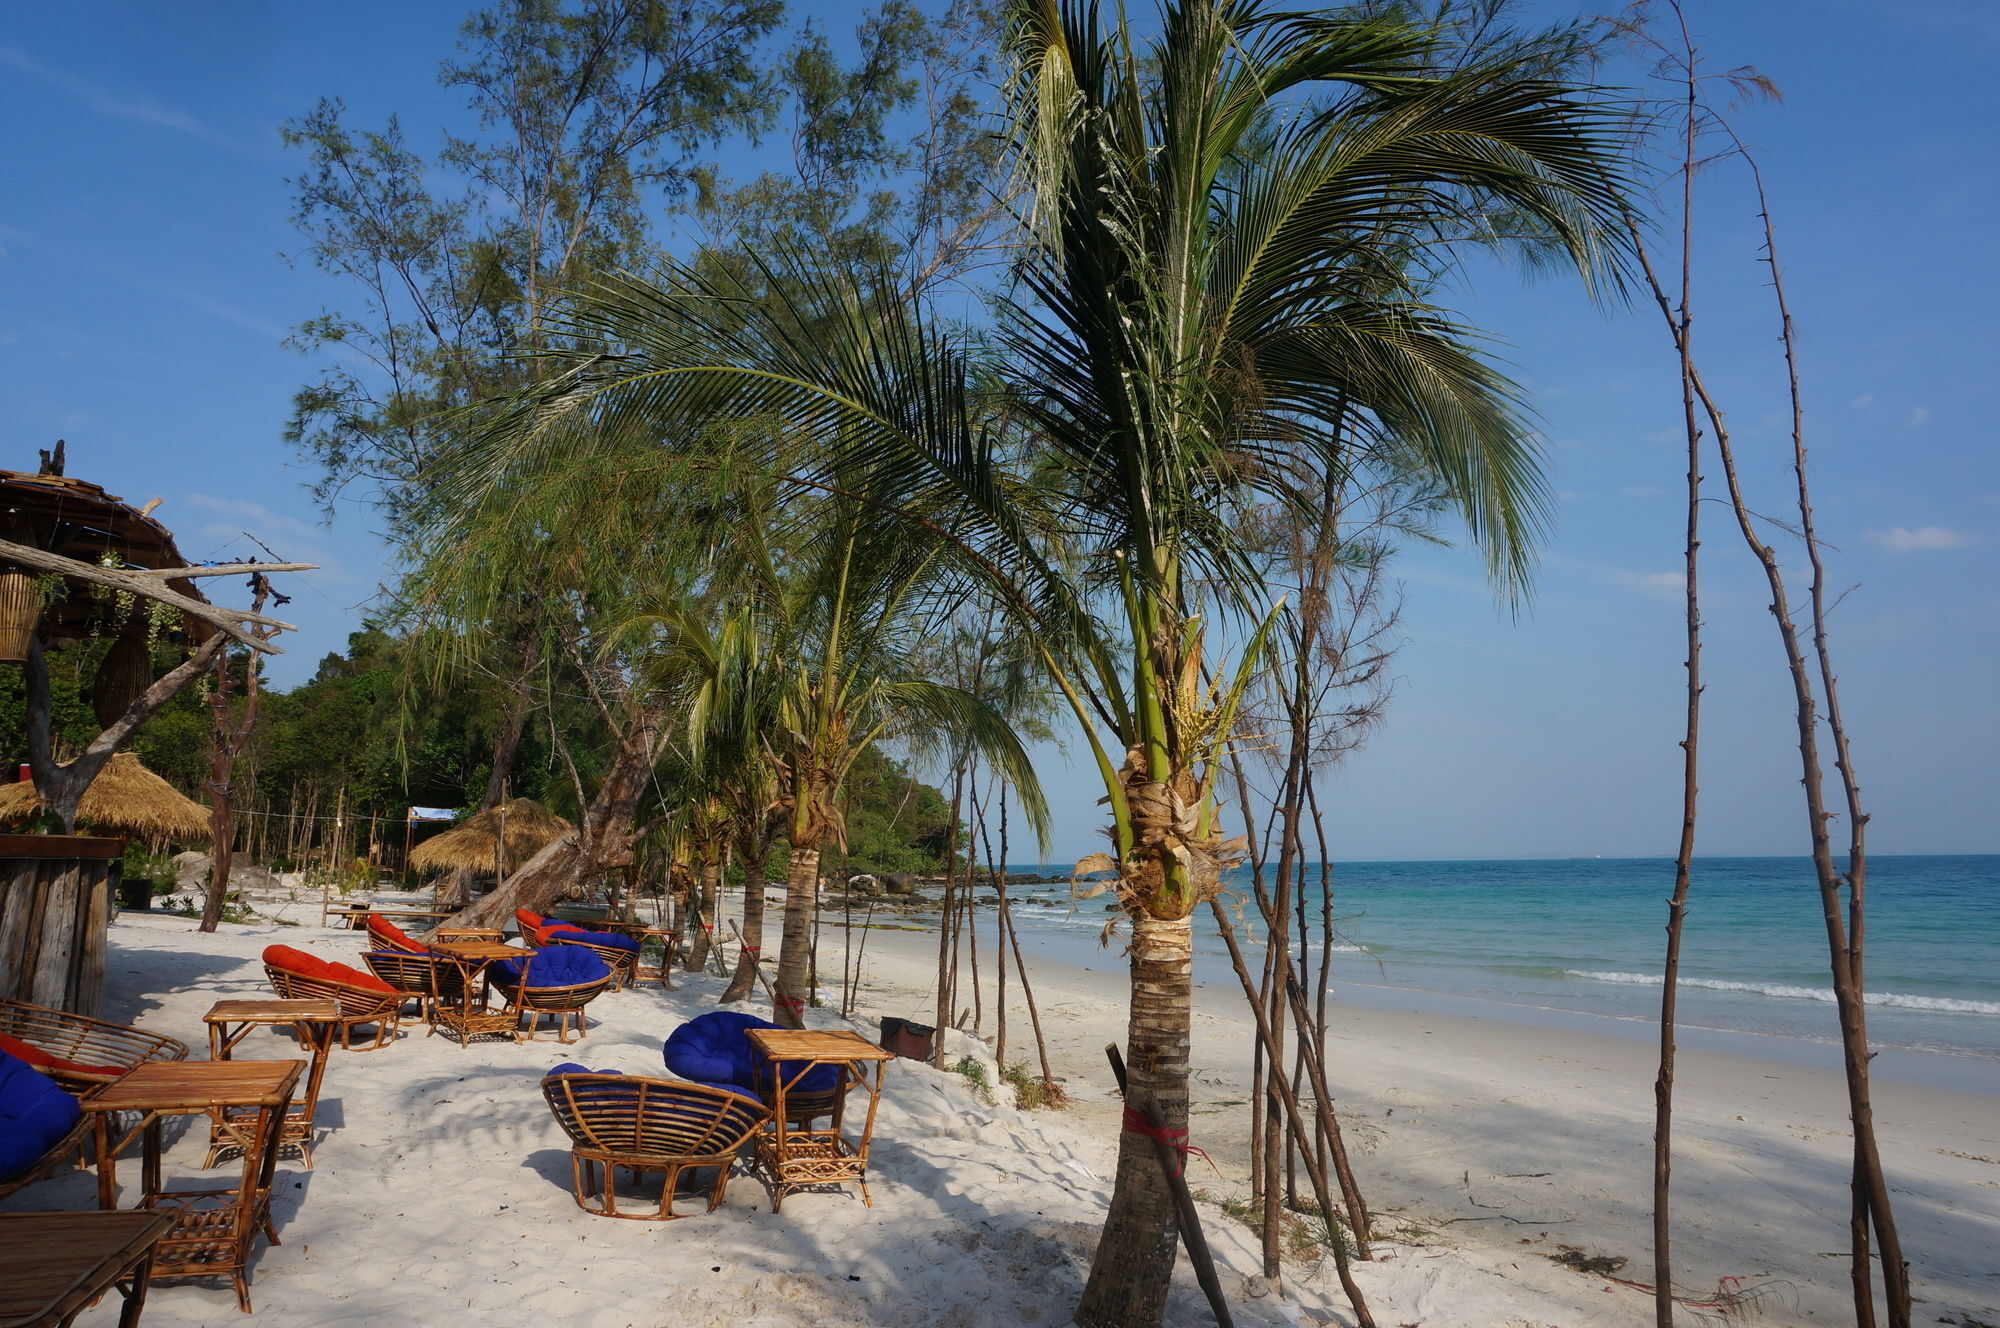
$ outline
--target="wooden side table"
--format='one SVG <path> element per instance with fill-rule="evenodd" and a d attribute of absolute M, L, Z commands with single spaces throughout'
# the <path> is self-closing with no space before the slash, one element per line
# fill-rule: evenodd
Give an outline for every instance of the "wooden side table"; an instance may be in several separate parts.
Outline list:
<path fill-rule="evenodd" d="M 272 1000 L 234 1000 L 217 1002 L 202 1018 L 208 1029 L 211 1060 L 225 1061 L 251 1029 L 259 1027 L 291 1027 L 299 1044 L 312 1053 L 304 1095 L 293 1100 L 286 1113 L 280 1148 L 296 1148 L 306 1170 L 313 1167 L 312 1147 L 314 1115 L 328 1057 L 338 1028 L 338 1005 L 335 1001 L 318 999 Z M 214 1167 L 226 1153 L 247 1148 L 256 1127 L 256 1113 L 253 1109 L 223 1108 L 212 1119 L 210 1149 L 203 1168 Z"/>
<path fill-rule="evenodd" d="M 170 1216 L 174 1222 L 157 1247 L 152 1276 L 165 1280 L 227 1275 L 235 1285 L 242 1311 L 251 1312 L 246 1269 L 258 1231 L 279 1243 L 270 1215 L 271 1187 L 289 1100 L 308 1063 L 299 1060 L 239 1061 L 147 1062 L 79 1104 L 95 1120 L 100 1209 L 111 1210 L 116 1206 L 115 1154 L 135 1135 L 143 1136 L 141 1195 L 137 1208 Z M 164 1191 L 161 1176 L 161 1121 L 167 1115 L 211 1115 L 229 1108 L 254 1109 L 255 1121 L 246 1127 L 242 1174 L 236 1188 Z M 112 1141 L 112 1116 L 121 1110 L 141 1113 L 141 1124 L 122 1139 Z"/>
<path fill-rule="evenodd" d="M 642 958 L 647 942 L 657 940 L 661 943 L 662 951 L 658 968 L 647 966 L 635 958 L 633 980 L 657 978 L 665 990 L 674 990 L 671 975 L 679 950 L 679 932 L 675 929 L 635 924 L 626 933 L 640 940 Z"/>
<path fill-rule="evenodd" d="M 851 1031 L 822 1032 L 781 1029 L 749 1029 L 746 1034 L 762 1060 L 756 1078 L 774 1116 L 756 1140 L 757 1160 L 771 1181 L 774 1214 L 789 1191 L 856 1182 L 866 1207 L 872 1205 L 866 1181 L 867 1158 L 880 1099 L 883 1067 L 894 1055 Z M 822 1113 L 823 1094 L 813 1093 L 811 1116 L 830 1115 L 830 1124 L 824 1129 L 794 1128 L 793 1120 L 806 1115 L 799 1090 L 808 1073 L 822 1066 L 838 1066 L 839 1084 Z M 845 1099 L 857 1085 L 868 1094 L 867 1112 L 858 1135 L 850 1136 L 843 1131 Z"/>
<path fill-rule="evenodd" d="M 463 979 L 461 1001 L 456 1009 L 442 1000 L 436 1003 L 432 1032 L 442 1027 L 457 1036 L 463 1048 L 473 1037 L 503 1034 L 519 1041 L 519 1017 L 515 1011 L 494 1011 L 489 1008 L 489 989 L 483 978 L 484 967 L 493 960 L 520 958 L 537 952 L 493 941 L 466 941 L 462 942 L 439 942 L 429 947 L 440 959 L 452 963 L 459 969 Z"/>
<path fill-rule="evenodd" d="M 171 1214 L 154 1212 L 49 1212 L 0 1215 L 0 1328 L 56 1328 L 73 1323 L 79 1314 L 120 1281 L 129 1280 L 118 1328 L 135 1328 L 145 1302 L 156 1247 L 175 1223 Z"/>

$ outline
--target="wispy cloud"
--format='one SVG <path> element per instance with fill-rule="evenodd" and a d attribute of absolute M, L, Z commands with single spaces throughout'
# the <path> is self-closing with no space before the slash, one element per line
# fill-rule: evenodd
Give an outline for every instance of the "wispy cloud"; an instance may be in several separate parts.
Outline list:
<path fill-rule="evenodd" d="M 196 493 L 185 498 L 186 505 L 202 520 L 181 538 L 182 552 L 197 559 L 268 559 L 273 555 L 282 560 L 317 564 L 319 570 L 305 574 L 315 583 L 351 584 L 353 577 L 326 544 L 326 530 L 314 523 L 276 511 L 254 501 Z"/>
<path fill-rule="evenodd" d="M 1640 573 L 1619 571 L 1611 573 L 1613 583 L 1641 594 L 1662 599 L 1677 599 L 1684 596 L 1686 582 L 1683 574 L 1679 572 L 1662 572 Z"/>
<path fill-rule="evenodd" d="M 1853 399 L 1850 403 L 1850 409 L 1856 409 L 1861 408 L 1873 402 L 1875 398 L 1874 393 L 1865 393 Z"/>
<path fill-rule="evenodd" d="M 1895 527 L 1884 530 L 1869 530 L 1864 537 L 1872 544 L 1892 553 L 1922 552 L 1965 548 L 1974 545 L 1976 541 L 1973 536 L 1965 532 L 1942 526 L 1924 526 L 1915 528 Z"/>
<path fill-rule="evenodd" d="M 1658 486 L 1649 484 L 1621 486 L 1619 492 L 1624 496 L 1641 499 L 1659 496 L 1665 491 Z"/>
<path fill-rule="evenodd" d="M 88 109 L 103 115 L 182 133 L 236 152 L 255 153 L 260 150 L 217 132 L 187 112 L 160 104 L 142 94 L 133 95 L 108 89 L 69 73 L 43 65 L 18 47 L 0 43 L 0 64 L 40 81 Z"/>
<path fill-rule="evenodd" d="M 153 296 L 174 302 L 220 320 L 245 328 L 273 341 L 283 340 L 288 330 L 233 305 L 213 299 L 199 291 L 192 291 L 109 265 L 42 242 L 28 232 L 12 227 L 0 226 L 0 239 L 5 239 L 32 253 L 39 253 Z"/>
<path fill-rule="evenodd" d="M 1912 410 L 1908 420 L 1908 427 L 1917 427 L 1926 423 L 1931 418 L 1931 412 L 1925 406 L 1916 406 Z"/>

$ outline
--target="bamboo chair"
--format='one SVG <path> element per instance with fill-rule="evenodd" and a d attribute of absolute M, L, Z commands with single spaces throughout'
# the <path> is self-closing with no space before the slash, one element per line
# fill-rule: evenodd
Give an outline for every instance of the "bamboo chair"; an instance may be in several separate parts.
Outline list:
<path fill-rule="evenodd" d="M 612 986 L 613 978 L 609 976 L 589 982 L 563 986 L 527 986 L 511 983 L 504 975 L 489 972 L 489 982 L 506 1000 L 506 1009 L 525 1021 L 527 1035 L 531 1040 L 536 1036 L 543 1016 L 553 1016 L 557 1022 L 557 1040 L 565 1045 L 577 1040 L 588 1033 L 587 1017 L 583 1012 L 587 1005 Z M 569 1035 L 570 1022 L 573 1017 L 578 1027 L 575 1038 Z"/>
<path fill-rule="evenodd" d="M 267 963 L 265 969 L 270 984 L 280 998 L 333 1000 L 337 1004 L 341 1047 L 347 1050 L 377 1049 L 397 1035 L 401 1007 L 408 994 L 399 990 L 385 992 L 351 985 L 329 977 L 309 976 Z M 376 1029 L 373 1041 L 357 1047 L 352 1037 L 356 1026 L 373 1023 Z"/>
<path fill-rule="evenodd" d="M 175 1039 L 132 1027 L 15 1000 L 0 1000 L 0 1033 L 29 1045 L 56 1062 L 36 1066 L 74 1095 L 85 1096 L 110 1083 L 138 1065 L 153 1060 L 185 1060 L 189 1047 Z"/>
<path fill-rule="evenodd" d="M 505 935 L 501 928 L 438 928 L 425 933 L 425 942 L 430 943 L 446 943 L 470 941 L 485 941 L 500 942 Z"/>
<path fill-rule="evenodd" d="M 541 945 L 573 945 L 591 950 L 604 960 L 611 971 L 612 990 L 621 990 L 630 985 L 636 974 L 639 949 L 605 945 L 581 939 L 579 933 L 545 929 L 541 936 Z"/>
<path fill-rule="evenodd" d="M 464 980 L 462 971 L 455 965 L 440 961 L 432 954 L 414 954 L 397 950 L 365 951 L 362 957 L 369 970 L 396 989 L 404 998 L 417 1000 L 417 1016 L 434 1025 L 436 1005 L 441 1001 L 455 1003 L 462 1000 Z"/>
<path fill-rule="evenodd" d="M 737 1152 L 769 1118 L 769 1110 L 750 1097 L 708 1086 L 629 1075 L 553 1072 L 542 1080 L 543 1093 L 556 1119 L 572 1141 L 572 1182 L 577 1205 L 592 1214 L 622 1219 L 662 1221 L 689 1215 L 673 1212 L 673 1202 L 682 1171 L 711 1166 L 716 1173 L 705 1211 L 712 1212 L 722 1203 Z M 638 1175 L 655 1171 L 665 1173 L 660 1205 L 655 1212 L 620 1212 L 614 1184 L 619 1167 Z"/>
<path fill-rule="evenodd" d="M 664 989 L 672 990 L 672 973 L 678 958 L 681 936 L 676 932 L 651 930 L 643 937 L 641 949 L 635 956 L 633 975 L 634 984 L 640 980 L 657 980 Z M 648 941 L 658 941 L 661 946 L 660 960 L 657 967 L 644 964 L 639 958 L 644 955 L 644 944 Z"/>

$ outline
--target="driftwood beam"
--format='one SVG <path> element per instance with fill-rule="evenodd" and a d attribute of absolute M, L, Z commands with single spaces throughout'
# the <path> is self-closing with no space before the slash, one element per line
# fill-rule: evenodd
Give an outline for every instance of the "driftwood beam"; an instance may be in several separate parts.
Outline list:
<path fill-rule="evenodd" d="M 0 538 L 0 563 L 11 563 L 121 590 L 177 608 L 185 615 L 207 623 L 242 644 L 265 653 L 282 653 L 281 649 L 244 627 L 246 623 L 281 631 L 296 630 L 294 625 L 253 612 L 212 605 L 177 592 L 149 575 L 62 556 Z M 257 570 L 266 571 L 290 565 L 256 564 Z"/>

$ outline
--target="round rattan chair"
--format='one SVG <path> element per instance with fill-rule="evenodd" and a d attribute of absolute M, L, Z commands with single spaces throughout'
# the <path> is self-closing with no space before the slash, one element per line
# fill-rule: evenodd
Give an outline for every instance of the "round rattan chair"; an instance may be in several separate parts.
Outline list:
<path fill-rule="evenodd" d="M 546 929 L 541 933 L 541 943 L 548 946 L 558 945 L 575 946 L 587 949 L 597 954 L 611 971 L 613 990 L 622 990 L 633 982 L 641 948 L 622 937 L 616 938 L 619 944 L 609 944 L 587 938 L 600 934 Z"/>
<path fill-rule="evenodd" d="M 706 1207 L 710 1213 L 722 1203 L 736 1154 L 769 1117 L 769 1110 L 750 1097 L 710 1086 L 629 1075 L 588 1073 L 576 1067 L 558 1067 L 542 1080 L 543 1093 L 553 1113 L 572 1142 L 572 1182 L 577 1205 L 596 1215 L 633 1220 L 671 1220 L 685 1215 L 672 1211 L 681 1173 L 689 1169 L 712 1168 L 716 1171 Z M 663 1192 L 656 1212 L 620 1212 L 614 1186 L 619 1167 L 638 1174 L 664 1172 Z"/>
<path fill-rule="evenodd" d="M 138 1065 L 152 1060 L 185 1060 L 189 1047 L 176 1039 L 135 1028 L 16 1000 L 0 1000 L 0 1034 L 20 1041 L 50 1059 L 36 1066 L 73 1094 L 82 1097 L 110 1083 Z"/>
<path fill-rule="evenodd" d="M 566 1044 L 575 1040 L 569 1033 L 571 1019 L 576 1021 L 578 1038 L 589 1031 L 584 1008 L 611 987 L 614 979 L 607 965 L 584 951 L 573 947 L 566 951 L 551 949 L 489 964 L 485 971 L 490 989 L 499 992 L 506 1001 L 506 1008 L 518 1016 L 517 1025 L 524 1025 L 529 1039 L 534 1037 L 544 1016 L 555 1017 L 558 1041 Z"/>
<path fill-rule="evenodd" d="M 408 999 L 416 999 L 418 1016 L 431 1023 L 438 1002 L 459 1003 L 464 993 L 464 974 L 456 965 L 440 961 L 429 953 L 418 954 L 398 950 L 366 951 L 362 957 L 369 970 Z"/>
<path fill-rule="evenodd" d="M 283 946 L 270 946 L 263 953 L 265 972 L 274 991 L 281 999 L 318 999 L 336 1002 L 342 1048 L 349 1050 L 377 1049 L 396 1036 L 401 1008 L 408 995 L 373 975 Z M 373 1023 L 376 1029 L 373 1041 L 357 1047 L 353 1036 L 356 1026 Z"/>

